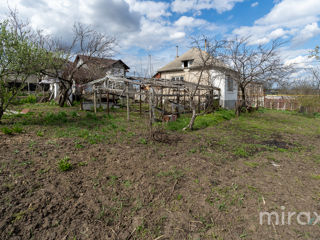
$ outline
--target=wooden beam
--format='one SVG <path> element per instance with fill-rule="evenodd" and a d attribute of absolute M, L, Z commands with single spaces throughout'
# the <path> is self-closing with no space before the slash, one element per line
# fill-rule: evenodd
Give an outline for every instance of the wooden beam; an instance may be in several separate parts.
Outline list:
<path fill-rule="evenodd" d="M 129 85 L 130 84 L 126 83 L 126 98 L 127 112 L 127 121 L 130 121 L 130 113 L 129 98 Z"/>
<path fill-rule="evenodd" d="M 107 94 L 107 113 L 109 116 L 110 111 L 109 106 L 109 91 Z"/>
<path fill-rule="evenodd" d="M 96 97 L 97 93 L 98 92 L 94 91 L 93 99 L 94 97 L 93 101 L 94 99 L 94 112 L 96 115 L 97 111 L 97 95 Z"/>
<path fill-rule="evenodd" d="M 142 116 L 142 104 L 141 93 L 142 89 L 141 88 L 141 84 L 139 87 L 140 96 L 139 94 L 139 108 L 140 116 Z"/>
<path fill-rule="evenodd" d="M 201 109 L 200 108 L 201 100 L 200 95 L 201 97 L 200 92 L 200 90 L 198 90 L 198 113 L 200 113 Z"/>

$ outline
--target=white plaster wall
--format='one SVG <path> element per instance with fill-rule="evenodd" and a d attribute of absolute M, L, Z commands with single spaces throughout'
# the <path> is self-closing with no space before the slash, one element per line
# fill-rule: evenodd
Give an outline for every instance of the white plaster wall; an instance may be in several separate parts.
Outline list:
<path fill-rule="evenodd" d="M 233 80 L 233 91 L 228 91 L 227 86 L 227 80 L 226 75 L 224 72 L 217 70 L 213 69 L 210 73 L 211 74 L 212 82 L 213 86 L 217 87 L 221 89 L 220 104 L 223 108 L 233 108 L 234 105 L 238 98 L 238 87 L 237 83 Z"/>

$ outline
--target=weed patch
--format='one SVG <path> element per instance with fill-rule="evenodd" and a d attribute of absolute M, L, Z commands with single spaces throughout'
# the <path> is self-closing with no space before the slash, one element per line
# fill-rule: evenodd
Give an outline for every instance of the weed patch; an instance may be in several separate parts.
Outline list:
<path fill-rule="evenodd" d="M 67 157 L 65 157 L 58 162 L 58 167 L 61 172 L 62 170 L 62 172 L 71 170 L 72 166 L 73 165 L 69 162 L 70 160 L 70 158 L 66 156 Z"/>

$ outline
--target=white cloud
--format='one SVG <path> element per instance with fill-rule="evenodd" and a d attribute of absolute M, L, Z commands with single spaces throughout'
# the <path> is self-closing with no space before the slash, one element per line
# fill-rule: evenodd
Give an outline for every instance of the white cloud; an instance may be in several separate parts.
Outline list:
<path fill-rule="evenodd" d="M 314 23 L 306 25 L 300 32 L 300 33 L 293 38 L 293 42 L 297 44 L 300 43 L 302 43 L 314 37 L 319 34 L 320 34 L 320 29 L 317 23 L 315 21 Z"/>
<path fill-rule="evenodd" d="M 164 2 L 144 1 L 129 0 L 125 0 L 129 5 L 130 6 L 130 10 L 138 12 L 145 15 L 150 19 L 154 19 L 165 16 L 169 16 L 172 14 L 168 11 L 169 5 L 170 7 L 169 3 Z"/>
<path fill-rule="evenodd" d="M 174 0 L 172 4 L 172 11 L 179 13 L 184 13 L 192 10 L 195 11 L 199 11 L 207 9 L 214 9 L 219 13 L 220 13 L 231 10 L 235 5 L 238 2 L 242 2 L 245 0 Z"/>
<path fill-rule="evenodd" d="M 320 20 L 320 7 L 319 0 L 283 0 L 278 2 L 275 5 L 268 14 L 261 18 L 256 20 L 253 26 L 243 26 L 233 31 L 234 34 L 244 37 L 251 36 L 251 44 L 266 43 L 276 38 L 282 37 L 285 38 L 294 38 L 293 44 L 300 44 L 313 37 L 320 34 L 317 22 Z"/>
<path fill-rule="evenodd" d="M 269 34 L 269 38 L 271 39 L 275 39 L 285 36 L 287 32 L 281 28 L 277 28 L 279 29 L 274 30 Z"/>
<path fill-rule="evenodd" d="M 11 0 L 9 3 L 10 7 L 17 9 L 21 17 L 29 19 L 31 25 L 35 28 L 45 28 L 47 33 L 64 35 L 69 34 L 74 21 L 78 21 L 92 25 L 100 31 L 103 31 L 109 33 L 117 33 L 123 31 L 131 32 L 140 30 L 140 14 L 135 11 L 131 11 L 128 4 L 123 0 L 94 0 L 90 1 L 82 0 L 54 0 L 56 1 L 45 0 L 37 1 L 36 5 L 34 1 L 28 0 Z M 7 0 L 0 0 L 0 6 L 7 6 Z M 2 13 L 7 12 L 8 8 L 4 7 L 0 9 Z"/>
<path fill-rule="evenodd" d="M 175 26 L 180 27 L 194 27 L 204 25 L 208 23 L 208 22 L 202 19 L 195 19 L 194 17 L 182 16 L 174 23 Z"/>
<path fill-rule="evenodd" d="M 255 23 L 260 25 L 273 24 L 277 24 L 285 25 L 291 27 L 305 25 L 311 22 L 317 21 L 319 19 L 320 9 L 320 5 L 318 0 L 284 0 L 279 3 L 275 5 L 271 12 L 262 18 L 257 20 Z"/>
<path fill-rule="evenodd" d="M 255 7 L 259 5 L 259 2 L 255 2 L 251 4 L 251 7 Z"/>

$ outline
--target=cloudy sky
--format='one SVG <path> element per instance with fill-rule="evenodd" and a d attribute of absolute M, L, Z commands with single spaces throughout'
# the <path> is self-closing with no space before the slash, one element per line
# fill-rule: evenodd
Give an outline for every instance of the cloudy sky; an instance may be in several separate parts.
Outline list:
<path fill-rule="evenodd" d="M 267 43 L 276 38 L 281 38 L 288 42 L 281 50 L 282 57 L 289 63 L 298 63 L 302 67 L 308 67 L 311 60 L 308 56 L 309 51 L 316 45 L 320 43 L 320 5 L 319 0 L 181 0 L 167 1 L 111 0 L 0 0 L 0 18 L 4 18 L 7 11 L 6 7 L 9 2 L 10 7 L 17 9 L 21 17 L 28 18 L 33 27 L 44 29 L 46 33 L 64 37 L 70 35 L 72 23 L 77 21 L 94 26 L 97 30 L 117 37 L 119 45 L 118 54 L 114 57 L 123 59 L 131 68 L 131 72 L 144 72 L 148 61 L 148 55 L 151 55 L 152 68 L 155 70 L 175 58 L 175 45 L 179 46 L 180 54 L 187 50 L 190 45 L 190 36 L 204 34 L 208 36 L 217 36 L 221 38 L 227 38 L 234 35 L 243 36 L 251 36 L 250 43 L 254 44 Z"/>

